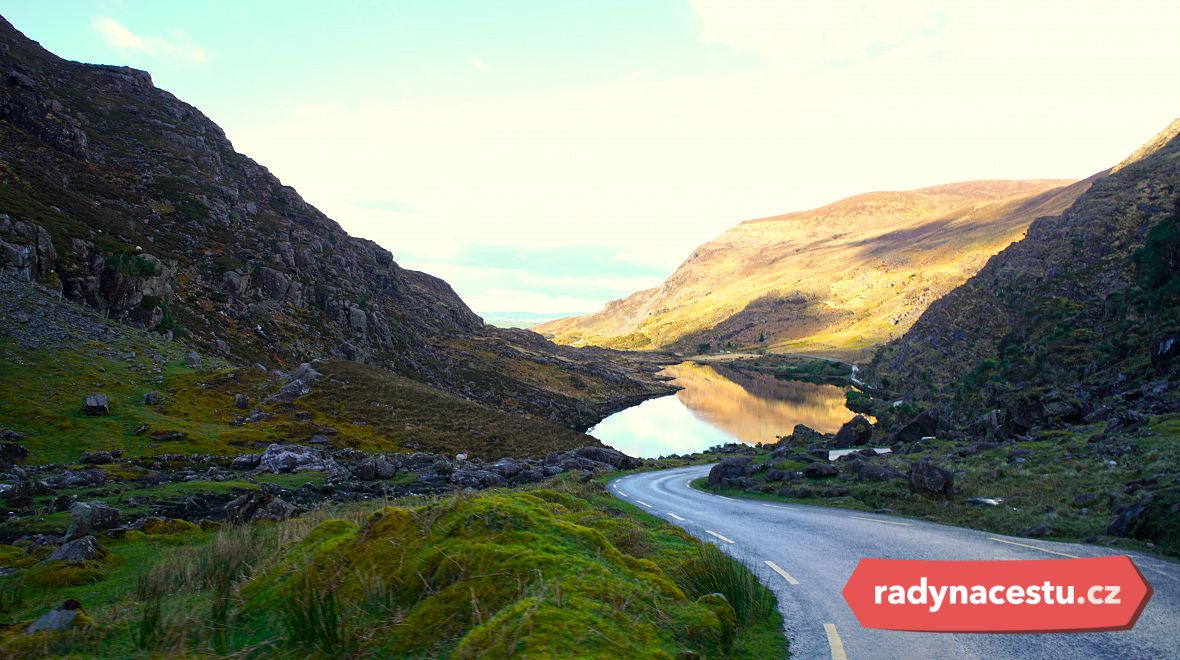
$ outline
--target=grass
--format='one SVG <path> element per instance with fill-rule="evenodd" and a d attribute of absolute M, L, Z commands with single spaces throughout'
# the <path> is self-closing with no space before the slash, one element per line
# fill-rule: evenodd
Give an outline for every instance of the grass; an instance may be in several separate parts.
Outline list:
<path fill-rule="evenodd" d="M 786 642 L 773 597 L 740 565 L 680 530 L 611 497 L 600 483 L 567 479 L 532 489 L 449 496 L 426 502 L 371 503 L 319 509 L 300 519 L 157 535 L 129 534 L 125 539 L 103 541 L 113 559 L 92 584 L 39 587 L 29 582 L 38 560 L 26 561 L 0 590 L 0 617 L 20 625 L 0 631 L 0 652 L 115 657 L 144 655 L 330 657 L 557 657 L 785 657 Z M 80 599 L 94 625 L 87 629 L 29 640 L 18 632 L 22 625 L 68 597 Z M 28 552 L 0 545 L 0 560 L 13 565 Z"/>
<path fill-rule="evenodd" d="M 958 454 L 965 443 L 943 440 L 921 443 L 919 452 L 903 455 L 889 455 L 868 459 L 867 464 L 891 466 L 905 475 L 911 463 L 926 457 L 954 473 L 955 493 L 950 499 L 934 498 L 911 492 L 905 481 L 863 482 L 845 470 L 835 478 L 789 482 L 788 489 L 808 486 L 814 494 L 803 499 L 778 494 L 785 482 L 765 482 L 766 470 L 752 475 L 758 485 L 752 490 L 720 490 L 726 495 L 859 510 L 887 512 L 920 519 L 1018 536 L 1026 529 L 1041 521 L 1051 526 L 1054 540 L 1080 541 L 1099 540 L 1151 552 L 1180 556 L 1180 531 L 1164 522 L 1169 514 L 1161 510 L 1160 524 L 1146 526 L 1131 538 L 1116 538 L 1104 536 L 1118 506 L 1140 501 L 1144 493 L 1125 486 L 1137 480 L 1155 478 L 1162 489 L 1154 497 L 1164 509 L 1175 501 L 1165 486 L 1174 479 L 1180 464 L 1180 416 L 1158 417 L 1148 426 L 1148 433 L 1125 440 L 1135 448 L 1109 465 L 1110 457 L 1094 454 L 1089 439 L 1105 429 L 1101 424 L 1067 430 L 1045 431 L 1038 438 L 962 456 Z M 766 450 L 753 459 L 774 469 L 800 471 L 803 464 L 797 461 L 777 461 Z M 973 497 L 1002 499 L 999 506 L 968 505 L 963 501 Z M 1019 463 L 1008 456 L 1014 448 L 1031 452 Z M 848 495 L 824 497 L 824 491 L 837 487 L 848 489 Z M 704 477 L 692 484 L 695 488 L 707 489 Z"/>

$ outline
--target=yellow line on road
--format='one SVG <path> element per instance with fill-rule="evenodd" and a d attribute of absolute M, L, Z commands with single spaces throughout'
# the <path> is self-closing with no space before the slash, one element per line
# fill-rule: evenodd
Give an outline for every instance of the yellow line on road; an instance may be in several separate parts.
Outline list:
<path fill-rule="evenodd" d="M 1032 549 L 1051 554 L 1072 558 L 1079 558 L 1078 556 L 1036 546 L 1003 539 L 995 537 L 989 537 L 989 539 L 994 541 L 1022 547 Z"/>
<path fill-rule="evenodd" d="M 727 543 L 732 544 L 736 542 L 718 533 L 711 530 L 705 530 L 707 534 L 711 535 Z"/>
<path fill-rule="evenodd" d="M 885 524 L 900 526 L 910 526 L 911 523 L 900 522 L 883 520 L 865 517 L 857 516 L 848 516 L 854 519 L 874 522 L 878 523 Z"/>
<path fill-rule="evenodd" d="M 775 564 L 774 562 L 767 560 L 764 563 L 774 571 L 780 575 L 791 585 L 800 585 L 799 581 L 783 569 Z"/>
<path fill-rule="evenodd" d="M 831 650 L 831 656 L 832 660 L 847 660 L 847 656 L 845 652 L 843 643 L 833 623 L 823 623 L 829 645 Z"/>

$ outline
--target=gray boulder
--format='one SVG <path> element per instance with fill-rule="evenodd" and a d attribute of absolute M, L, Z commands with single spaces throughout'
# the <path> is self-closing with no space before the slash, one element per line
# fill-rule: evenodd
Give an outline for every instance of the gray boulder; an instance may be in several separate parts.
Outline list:
<path fill-rule="evenodd" d="M 109 401 L 106 395 L 101 393 L 86 396 L 83 402 L 83 410 L 86 415 L 95 416 L 105 416 L 110 414 Z"/>
<path fill-rule="evenodd" d="M 66 534 L 67 538 L 90 535 L 96 532 L 114 528 L 118 526 L 121 520 L 121 514 L 119 510 L 101 502 L 93 501 L 89 502 L 77 502 L 70 506 L 69 511 L 71 518 L 70 525 Z"/>
<path fill-rule="evenodd" d="M 912 491 L 927 495 L 949 495 L 953 485 L 953 476 L 951 472 L 935 465 L 927 458 L 912 464 L 908 477 L 909 486 Z"/>
<path fill-rule="evenodd" d="M 830 478 L 839 475 L 839 470 L 835 465 L 823 463 L 814 463 L 807 466 L 802 470 L 805 477 L 814 479 L 821 478 Z"/>
<path fill-rule="evenodd" d="M 460 470 L 456 470 L 451 474 L 449 479 L 450 483 L 465 487 L 478 488 L 498 487 L 505 486 L 507 483 L 505 479 L 497 473 L 485 470 L 473 469 L 464 469 Z"/>
<path fill-rule="evenodd" d="M 726 456 L 710 470 L 707 481 L 709 488 L 717 488 L 722 486 L 723 480 L 746 477 L 749 474 L 748 467 L 752 459 L 747 456 Z"/>
<path fill-rule="evenodd" d="M 155 406 L 161 404 L 163 399 L 161 395 L 158 391 L 152 390 L 145 393 L 142 399 L 143 405 Z"/>
<path fill-rule="evenodd" d="M 88 561 L 100 559 L 107 553 L 100 545 L 93 535 L 88 535 L 71 541 L 60 546 L 48 557 L 47 561 Z"/>
<path fill-rule="evenodd" d="M 44 631 L 64 631 L 72 628 L 79 612 L 79 609 L 75 609 L 57 608 L 43 615 L 29 625 L 24 631 L 28 634 Z"/>
<path fill-rule="evenodd" d="M 251 470 L 256 468 L 260 465 L 261 454 L 239 454 L 231 461 L 231 469 Z"/>
<path fill-rule="evenodd" d="M 239 409 L 247 409 L 249 405 L 249 397 L 243 394 L 239 393 L 235 395 L 234 406 Z"/>
<path fill-rule="evenodd" d="M 900 472 L 887 466 L 875 465 L 866 465 L 858 472 L 858 479 L 861 481 L 887 481 L 895 479 L 902 479 L 905 477 Z"/>
<path fill-rule="evenodd" d="M 864 416 L 857 415 L 842 426 L 837 433 L 833 445 L 838 448 L 846 448 L 856 446 L 861 446 L 867 444 L 871 438 L 873 428 L 871 423 Z"/>
<path fill-rule="evenodd" d="M 84 451 L 80 459 L 80 463 L 87 464 L 100 465 L 114 463 L 116 459 L 112 453 L 107 451 Z"/>
<path fill-rule="evenodd" d="M 301 445 L 276 443 L 268 446 L 260 458 L 258 469 L 263 472 L 281 473 L 310 470 L 317 471 L 327 471 L 334 467 L 334 461 L 324 458 L 317 449 Z"/>
<path fill-rule="evenodd" d="M 1051 526 L 1044 522 L 1038 522 L 1022 531 L 1022 536 L 1029 537 L 1044 537 L 1052 535 L 1053 531 Z"/>

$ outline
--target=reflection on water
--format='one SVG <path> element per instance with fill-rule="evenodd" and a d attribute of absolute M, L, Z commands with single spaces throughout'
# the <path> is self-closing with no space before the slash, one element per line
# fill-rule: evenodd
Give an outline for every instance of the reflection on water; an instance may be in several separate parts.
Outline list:
<path fill-rule="evenodd" d="M 665 369 L 665 373 L 675 378 L 673 383 L 684 388 L 674 396 L 651 400 L 608 417 L 588 432 L 604 443 L 632 456 L 653 457 L 675 453 L 689 453 L 732 441 L 754 444 L 776 441 L 779 436 L 789 434 L 796 424 L 804 424 L 823 433 L 832 433 L 855 414 L 845 407 L 845 389 L 837 386 L 778 380 L 772 376 L 692 363 L 685 363 Z"/>

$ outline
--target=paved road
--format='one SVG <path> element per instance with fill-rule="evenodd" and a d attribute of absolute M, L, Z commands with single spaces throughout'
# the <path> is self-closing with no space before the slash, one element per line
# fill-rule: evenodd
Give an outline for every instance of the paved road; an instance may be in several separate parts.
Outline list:
<path fill-rule="evenodd" d="M 752 567 L 779 598 L 794 658 L 838 658 L 861 659 L 984 658 L 991 660 L 1006 658 L 1180 658 L 1180 565 L 1141 554 L 1084 545 L 1012 537 L 882 515 L 820 507 L 736 499 L 699 492 L 687 486 L 690 480 L 706 475 L 710 465 L 628 475 L 610 483 L 614 495 L 688 530 L 695 536 L 714 543 Z M 1134 629 L 1125 632 L 1021 635 L 909 633 L 861 628 L 840 592 L 860 558 L 968 560 L 1056 558 L 1062 555 L 1084 557 L 1129 553 L 1156 592 Z M 781 574 L 765 562 L 773 562 Z"/>

